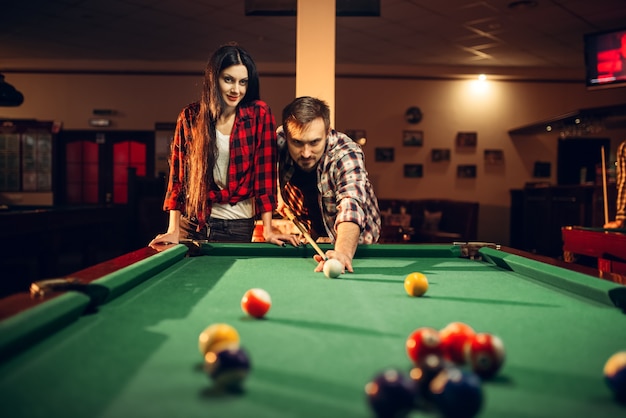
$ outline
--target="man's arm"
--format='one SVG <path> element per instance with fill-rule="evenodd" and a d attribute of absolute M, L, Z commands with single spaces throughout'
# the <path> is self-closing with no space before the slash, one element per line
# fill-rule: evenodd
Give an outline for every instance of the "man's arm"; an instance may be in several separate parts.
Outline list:
<path fill-rule="evenodd" d="M 326 255 L 327 257 L 336 259 L 342 263 L 345 269 L 350 272 L 353 272 L 352 261 L 358 244 L 361 231 L 358 224 L 351 222 L 342 222 L 337 225 L 337 238 L 335 242 L 334 249 L 327 251 Z M 316 256 L 315 258 L 319 263 L 315 270 L 317 272 L 323 271 L 323 261 L 320 256 Z"/>
<path fill-rule="evenodd" d="M 617 157 L 617 184 L 616 186 L 617 190 L 616 213 L 615 220 L 604 224 L 604 228 L 624 228 L 626 221 L 626 141 L 624 141 L 618 146 Z"/>

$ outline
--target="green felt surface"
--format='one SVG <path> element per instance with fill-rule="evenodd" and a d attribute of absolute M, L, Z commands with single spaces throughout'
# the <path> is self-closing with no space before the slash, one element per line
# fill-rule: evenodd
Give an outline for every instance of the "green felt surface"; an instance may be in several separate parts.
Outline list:
<path fill-rule="evenodd" d="M 546 266 L 546 274 L 535 273 L 538 264 L 504 256 L 496 250 L 487 251 L 485 262 L 458 258 L 457 249 L 438 246 L 381 246 L 364 247 L 354 262 L 355 272 L 332 280 L 312 271 L 315 265 L 308 252 L 295 257 L 292 250 L 260 246 L 262 257 L 248 247 L 218 246 L 202 248 L 209 256 L 183 258 L 101 306 L 96 314 L 86 315 L 0 366 L 0 417 L 369 417 L 363 387 L 377 372 L 387 367 L 410 368 L 404 346 L 407 335 L 420 326 L 443 327 L 451 321 L 464 321 L 478 331 L 493 332 L 502 338 L 507 350 L 506 364 L 497 378 L 483 384 L 486 402 L 481 417 L 613 417 L 623 415 L 626 410 L 614 402 L 602 378 L 602 366 L 612 353 L 626 349 L 626 315 L 594 295 L 616 286 L 588 276 L 571 276 L 570 272 Z M 197 341 L 199 333 L 210 323 L 226 322 L 237 328 L 254 364 L 243 394 L 223 396 L 212 392 L 210 380 L 202 373 Z M 246 289 L 260 286 L 271 294 L 273 306 L 265 320 L 252 320 L 242 313 L 239 302 Z M 424 298 L 410 298 L 403 290 L 404 275 L 417 270 L 427 275 L 431 285 Z M 576 283 L 574 292 L 549 282 L 554 278 Z M 437 416 L 415 412 L 413 416 Z"/>

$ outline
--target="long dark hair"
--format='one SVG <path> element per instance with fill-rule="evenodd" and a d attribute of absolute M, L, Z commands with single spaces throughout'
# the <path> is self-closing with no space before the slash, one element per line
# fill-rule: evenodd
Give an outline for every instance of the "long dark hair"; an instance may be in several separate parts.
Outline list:
<path fill-rule="evenodd" d="M 209 59 L 205 70 L 202 94 L 199 104 L 199 112 L 192 123 L 192 141 L 188 145 L 186 157 L 187 176 L 186 199 L 186 212 L 189 217 L 205 212 L 207 207 L 207 192 L 213 185 L 213 169 L 216 159 L 217 150 L 216 143 L 216 124 L 218 119 L 222 114 L 226 105 L 219 88 L 219 77 L 221 72 L 230 66 L 242 64 L 248 69 L 248 82 L 246 92 L 239 105 L 260 99 L 259 78 L 255 63 L 247 51 L 235 43 L 229 43 L 218 48 Z"/>

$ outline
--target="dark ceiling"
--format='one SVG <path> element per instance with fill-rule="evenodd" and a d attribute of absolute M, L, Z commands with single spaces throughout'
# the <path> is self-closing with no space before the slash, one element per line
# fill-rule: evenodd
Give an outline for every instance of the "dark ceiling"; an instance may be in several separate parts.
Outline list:
<path fill-rule="evenodd" d="M 626 25 L 626 0 L 536 0 L 534 7 L 512 7 L 510 3 L 529 3 L 510 0 L 381 0 L 379 17 L 338 17 L 336 27 L 336 57 L 338 64 L 417 66 L 447 66 L 491 68 L 529 68 L 583 71 L 583 37 L 585 33 L 617 28 Z M 258 63 L 296 63 L 296 17 L 245 16 L 243 0 L 27 0 L 23 1 L 2 1 L 0 8 L 0 71 L 9 64 L 34 60 L 78 60 L 205 61 L 216 45 L 235 40 L 248 49 Z"/>

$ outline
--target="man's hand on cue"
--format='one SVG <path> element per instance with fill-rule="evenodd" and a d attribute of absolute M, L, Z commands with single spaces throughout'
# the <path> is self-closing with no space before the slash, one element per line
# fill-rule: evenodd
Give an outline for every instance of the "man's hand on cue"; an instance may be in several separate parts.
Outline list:
<path fill-rule="evenodd" d="M 343 264 L 345 270 L 353 274 L 352 259 L 348 255 L 338 252 L 334 250 L 329 250 L 326 252 L 326 256 L 328 259 L 333 258 L 337 260 Z M 318 262 L 318 266 L 313 270 L 316 272 L 323 272 L 324 261 L 322 257 L 318 254 L 314 254 L 314 259 Z"/>

